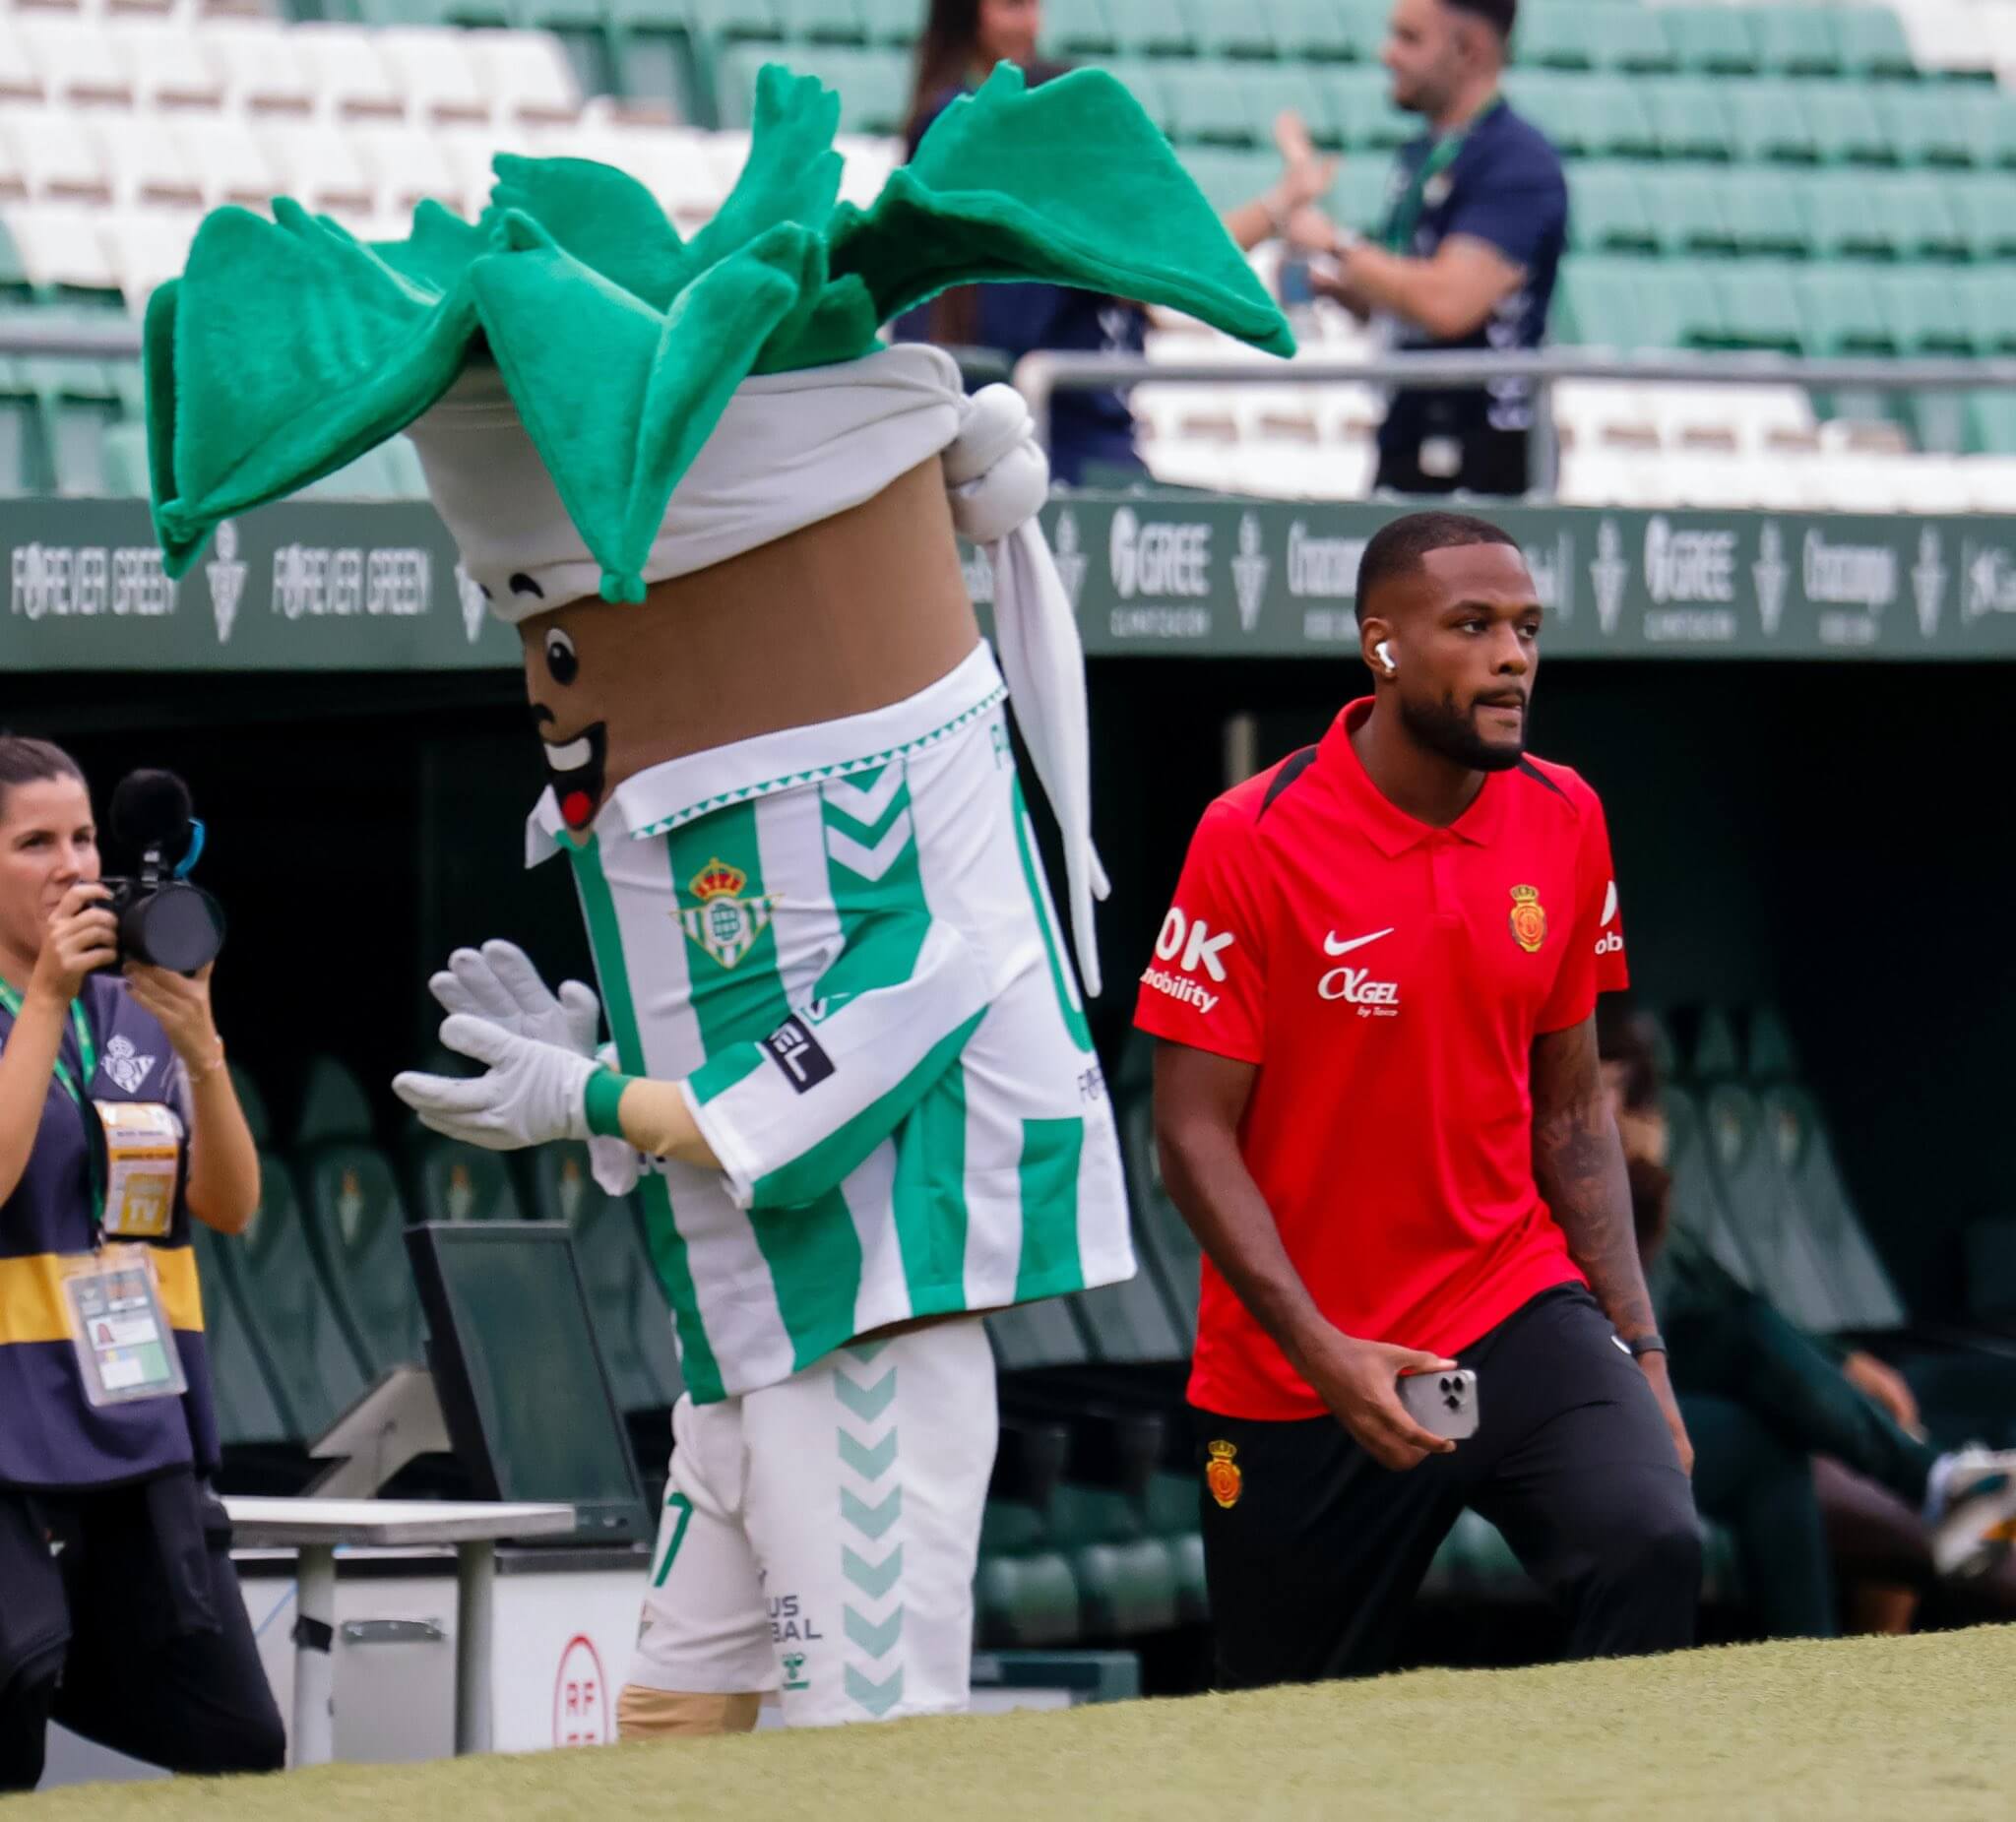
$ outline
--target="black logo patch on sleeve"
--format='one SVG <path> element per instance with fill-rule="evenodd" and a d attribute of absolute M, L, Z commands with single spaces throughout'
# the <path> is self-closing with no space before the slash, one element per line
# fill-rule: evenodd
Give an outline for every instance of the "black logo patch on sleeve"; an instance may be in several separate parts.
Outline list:
<path fill-rule="evenodd" d="M 801 1094 L 835 1074 L 835 1064 L 814 1037 L 808 1024 L 794 1015 L 761 1040 L 764 1049 L 786 1076 L 796 1093 Z"/>

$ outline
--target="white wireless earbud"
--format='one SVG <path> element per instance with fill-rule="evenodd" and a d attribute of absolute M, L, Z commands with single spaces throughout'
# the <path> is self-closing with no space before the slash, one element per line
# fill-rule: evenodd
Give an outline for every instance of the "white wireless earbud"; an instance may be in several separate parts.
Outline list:
<path fill-rule="evenodd" d="M 1390 675 L 1397 670 L 1397 663 L 1392 654 L 1389 641 L 1379 641 L 1373 651 Z"/>

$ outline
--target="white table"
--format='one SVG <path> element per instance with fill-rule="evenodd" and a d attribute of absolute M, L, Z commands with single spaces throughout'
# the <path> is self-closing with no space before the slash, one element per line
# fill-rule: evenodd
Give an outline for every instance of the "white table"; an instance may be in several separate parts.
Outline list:
<path fill-rule="evenodd" d="M 326 1763 L 334 1756 L 332 1647 L 335 1621 L 335 1551 L 342 1546 L 456 1545 L 458 1561 L 455 1749 L 458 1754 L 486 1751 L 491 1746 L 491 1665 L 496 1541 L 501 1539 L 558 1535 L 574 1530 L 575 1508 L 559 1504 L 406 1501 L 230 1496 L 222 1500 L 232 1523 L 234 1542 L 245 1546 L 293 1548 L 298 1552 L 292 1744 L 294 1765 Z"/>

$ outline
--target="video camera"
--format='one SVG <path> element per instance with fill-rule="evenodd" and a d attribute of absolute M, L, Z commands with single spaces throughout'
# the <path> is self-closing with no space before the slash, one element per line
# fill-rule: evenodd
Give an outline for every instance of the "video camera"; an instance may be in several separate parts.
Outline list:
<path fill-rule="evenodd" d="M 220 907 L 210 894 L 186 881 L 204 846 L 204 825 L 193 817 L 190 790 L 175 774 L 158 770 L 137 770 L 120 781 L 110 799 L 110 826 L 116 847 L 138 869 L 133 875 L 107 875 L 101 882 L 111 891 L 107 906 L 117 917 L 119 956 L 191 975 L 214 960 L 224 940 L 225 920 Z"/>

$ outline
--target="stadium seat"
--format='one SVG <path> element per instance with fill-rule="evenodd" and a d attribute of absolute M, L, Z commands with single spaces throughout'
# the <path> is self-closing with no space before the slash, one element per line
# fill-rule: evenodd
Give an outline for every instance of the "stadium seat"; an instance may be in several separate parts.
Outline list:
<path fill-rule="evenodd" d="M 2006 263 L 1997 269 L 1956 275 L 1955 287 L 1971 322 L 1974 344 L 1984 354 L 2016 354 L 2016 272 Z M 2007 227 L 2013 242 L 2003 251 L 2016 251 L 2016 222 Z M 2007 399 L 2011 394 L 1987 395 Z"/>
<path fill-rule="evenodd" d="M 281 1157 L 268 1153 L 261 1157 L 262 1200 L 251 1225 L 232 1242 L 247 1311 L 256 1311 L 267 1364 L 301 1442 L 312 1441 L 364 1391 L 365 1373 L 314 1265 L 290 1171 Z"/>
<path fill-rule="evenodd" d="M 281 187 L 264 145 L 247 120 L 231 112 L 216 117 L 191 115 L 178 118 L 166 129 L 182 148 L 190 167 L 200 175 L 208 208 L 232 203 L 263 210 Z"/>
<path fill-rule="evenodd" d="M 403 117 L 405 108 L 403 94 L 379 52 L 374 31 L 346 25 L 311 23 L 293 27 L 289 35 L 314 88 L 319 111 L 330 121 Z"/>
<path fill-rule="evenodd" d="M 1784 172 L 1770 169 L 1743 170 L 1739 181 L 1728 183 L 1722 191 L 1723 212 L 1738 250 L 1749 255 L 1804 255 L 1811 245 L 1800 200 L 1801 183 Z"/>
<path fill-rule="evenodd" d="M 1817 258 L 1868 257 L 1891 258 L 1898 256 L 1898 224 L 1880 202 L 1875 184 L 1865 173 L 1824 172 L 1817 174 L 1803 186 L 1800 197 L 1809 237 Z"/>
<path fill-rule="evenodd" d="M 1681 71 L 1699 74 L 1754 74 L 1760 66 L 1759 47 L 1747 9 L 1733 6 L 1689 4 L 1658 7 L 1655 16 L 1665 31 Z"/>
<path fill-rule="evenodd" d="M 1945 174 L 1916 171 L 1877 179 L 1870 184 L 1872 206 L 1890 217 L 1900 258 L 1938 261 L 1966 261 L 1972 254 L 1972 238 L 1951 205 L 1952 182 Z"/>
<path fill-rule="evenodd" d="M 513 1221 L 526 1219 L 505 1162 L 498 1154 L 428 1135 L 412 1143 L 408 1157 L 408 1186 L 411 1208 L 419 1221 Z"/>
<path fill-rule="evenodd" d="M 30 200 L 110 203 L 111 191 L 99 150 L 80 115 L 65 107 L 51 105 L 33 108 L 10 108 L 0 115 L 0 130 L 5 133 L 14 167 L 20 172 Z"/>
<path fill-rule="evenodd" d="M 1272 180 L 1278 164 L 1271 156 L 1257 151 L 1218 147 L 1190 147 L 1182 154 L 1183 166 L 1218 214 L 1223 215 L 1261 194 Z"/>
<path fill-rule="evenodd" d="M 13 207 L 6 211 L 6 225 L 29 284 L 38 296 L 94 305 L 112 305 L 121 291 L 106 240 L 107 210 L 73 202 Z"/>
<path fill-rule="evenodd" d="M 1162 95 L 1164 124 L 1172 141 L 1225 145 L 1248 145 L 1256 142 L 1245 90 L 1235 73 L 1205 64 L 1187 65 L 1169 64 L 1156 73 Z"/>
<path fill-rule="evenodd" d="M 1640 102 L 1648 111 L 1659 154 L 1667 158 L 1727 160 L 1732 155 L 1732 134 L 1722 106 L 1722 84 L 1705 77 L 1682 77 L 1651 80 L 1630 86 L 1633 104 Z"/>
<path fill-rule="evenodd" d="M 1325 79 L 1332 97 L 1332 117 L 1339 132 L 1339 142 L 1350 150 L 1361 152 L 1391 151 L 1417 136 L 1421 130 L 1418 119 L 1391 105 L 1389 80 L 1381 70 L 1346 66 L 1329 73 Z"/>
<path fill-rule="evenodd" d="M 1356 39 L 1344 11 L 1331 0 L 1272 0 L 1271 6 L 1277 42 L 1283 57 L 1292 62 L 1318 63 L 1350 60 L 1356 47 Z"/>
<path fill-rule="evenodd" d="M 130 208 L 152 207 L 197 211 L 204 205 L 203 175 L 191 163 L 179 141 L 156 118 L 100 109 L 84 118 L 87 132 L 95 143 L 115 206 Z"/>
<path fill-rule="evenodd" d="M 327 213 L 357 223 L 376 214 L 378 188 L 348 125 L 325 121 L 280 120 L 265 125 L 257 133 L 281 189 L 314 213 Z"/>
<path fill-rule="evenodd" d="M 1727 84 L 1725 91 L 1725 111 L 1735 156 L 1743 162 L 1810 163 L 1816 157 L 1816 142 L 1803 105 L 1803 97 L 1815 85 L 1769 80 Z"/>
<path fill-rule="evenodd" d="M 691 52 L 683 12 L 674 19 L 662 0 L 647 9 L 617 0 L 527 0 L 516 23 L 538 30 L 558 39 L 575 72 L 579 89 L 586 94 L 616 94 L 670 103 L 681 92 L 678 82 L 681 55 Z M 655 39 L 647 29 L 654 22 L 673 35 Z"/>
<path fill-rule="evenodd" d="M 1237 88 L 1244 100 L 1250 139 L 1255 146 L 1273 149 L 1274 122 L 1285 109 L 1298 113 L 1314 141 L 1321 147 L 1342 144 L 1343 132 L 1332 111 L 1331 74 L 1292 63 L 1277 65 L 1253 65 L 1236 72 Z"/>
<path fill-rule="evenodd" d="M 210 53 L 209 32 L 198 33 L 178 25 L 122 21 L 111 37 L 115 51 L 133 76 L 136 106 L 155 113 L 188 107 L 215 110 L 224 103 L 225 89 L 220 66 Z"/>
<path fill-rule="evenodd" d="M 1974 145 L 1974 163 L 1984 168 L 2016 168 L 2016 94 L 1996 92 L 1974 94 L 1949 94 L 1945 96 L 1957 119 L 1965 119 Z"/>
<path fill-rule="evenodd" d="M 1200 57 L 1217 60 L 1273 60 L 1282 55 L 1279 36 L 1272 10 L 1273 0 L 1245 0 L 1237 6 L 1206 4 L 1197 13 Z"/>
<path fill-rule="evenodd" d="M 1769 5 L 1749 11 L 1748 20 L 1757 46 L 1759 67 L 1768 73 L 1799 77 L 1835 77 L 1841 74 L 1843 59 L 1842 39 L 1828 8 L 1792 5 Z"/>
<path fill-rule="evenodd" d="M 1936 268 L 1917 268 L 1882 274 L 1876 287 L 1898 350 L 1905 355 L 1972 354 L 1976 351 L 1971 318 L 1948 270 Z"/>
<path fill-rule="evenodd" d="M 1847 1326 L 1790 1190 L 1777 1143 L 1765 1129 L 1762 1111 L 1751 1092 L 1731 1082 L 1709 1090 L 1702 1106 L 1709 1156 L 1735 1237 L 1752 1264 L 1752 1285 L 1794 1322 L 1815 1333 L 1829 1333 Z"/>
<path fill-rule="evenodd" d="M 492 113 L 488 72 L 477 64 L 477 42 L 472 34 L 447 27 L 410 26 L 377 31 L 373 44 L 400 98 L 405 116 L 414 121 L 460 121 L 487 123 Z"/>
<path fill-rule="evenodd" d="M 146 499 L 150 494 L 149 463 L 145 423 L 122 421 L 108 427 L 103 435 L 102 457 L 107 496 L 113 498 Z M 6 492 L 4 480 L 0 480 L 0 495 Z"/>
<path fill-rule="evenodd" d="M 1657 251 L 1659 240 L 1655 215 L 1640 181 L 1640 167 L 1620 162 L 1588 162 L 1577 165 L 1572 176 L 1572 203 L 1569 220 L 1572 242 L 1578 251 Z"/>
<path fill-rule="evenodd" d="M 269 23 L 234 22 L 209 27 L 204 35 L 204 49 L 220 71 L 226 105 L 240 113 L 308 115 L 315 105 L 316 86 L 302 60 L 299 42 L 289 31 Z"/>
<path fill-rule="evenodd" d="M 94 19 L 24 19 L 17 15 L 19 41 L 30 62 L 40 77 L 43 96 L 49 104 L 72 108 L 108 105 L 131 107 L 135 100 L 135 88 L 131 70 L 119 53 L 112 32 Z"/>
<path fill-rule="evenodd" d="M 36 393 L 45 421 L 45 438 L 50 457 L 54 492 L 65 497 L 104 497 L 110 491 L 104 466 L 103 434 L 121 415 L 120 405 L 101 362 L 71 360 L 37 360 L 19 363 L 17 371 Z"/>
<path fill-rule="evenodd" d="M 490 114 L 534 124 L 571 122 L 581 114 L 582 98 L 580 83 L 563 41 L 551 32 L 515 31 L 479 31 L 466 34 L 478 77 L 478 96 L 491 104 L 478 118 L 487 118 Z"/>
<path fill-rule="evenodd" d="M 1388 213 L 1388 172 L 1377 161 L 1367 158 L 1346 159 L 1341 165 L 1328 200 L 1328 206 L 1336 220 L 1369 234 L 1381 230 Z"/>
<path fill-rule="evenodd" d="M 2016 183 L 2002 174 L 1984 173 L 1978 176 L 1947 178 L 1943 193 L 1976 260 L 1986 261 L 2016 258 Z"/>
<path fill-rule="evenodd" d="M 868 41 L 868 22 L 860 0 L 789 0 L 786 23 L 790 39 L 813 43 L 863 44 Z"/>
<path fill-rule="evenodd" d="M 1641 177 L 1641 189 L 1649 219 L 1657 227 L 1668 255 L 1716 254 L 1734 250 L 1735 236 L 1724 214 L 1723 197 L 1733 186 L 1724 172 L 1697 168 L 1646 169 Z"/>
<path fill-rule="evenodd" d="M 1858 1331 L 1893 1329 L 1904 1324 L 1907 1314 L 1894 1283 L 1858 1216 L 1841 1177 L 1823 1117 L 1808 1092 L 1786 1081 L 1764 1089 L 1760 1104 L 1789 1195 L 1793 1200 L 1828 1285 L 1839 1328 Z"/>
<path fill-rule="evenodd" d="M 1079 1590 L 1064 1557 L 1053 1551 L 1008 1554 L 989 1550 L 983 1522 L 981 1556 L 975 1584 L 976 1614 L 980 1644 L 991 1649 L 1053 1646 L 1075 1643 L 1080 1635 Z"/>
<path fill-rule="evenodd" d="M 1815 155 L 1824 164 L 1895 163 L 1898 154 L 1870 95 L 1860 85 L 1843 82 L 1802 85 L 1805 118 L 1812 131 Z"/>
<path fill-rule="evenodd" d="M 1728 263 L 1714 273 L 1723 326 L 1721 339 L 1726 346 L 1736 348 L 1760 348 L 1795 354 L 1802 351 L 1805 330 L 1790 269 L 1780 262 L 1751 259 Z"/>
<path fill-rule="evenodd" d="M 687 10 L 697 32 L 728 42 L 745 41 L 781 43 L 787 35 L 783 14 L 776 0 L 686 0 Z"/>
<path fill-rule="evenodd" d="M 219 1234 L 200 1222 L 192 1227 L 192 1243 L 197 1261 L 220 1439 L 225 1449 L 268 1448 L 303 1438 L 303 1429 L 284 1409 L 267 1367 L 238 1282 L 238 1239 Z"/>
<path fill-rule="evenodd" d="M 1745 1078 L 1754 1089 L 1794 1080 L 1799 1075 L 1799 1059 L 1796 1044 L 1784 1019 L 1774 1008 L 1766 1006 L 1752 1012 L 1743 1035 L 1743 1066 Z"/>
<path fill-rule="evenodd" d="M 352 127 L 347 134 L 361 167 L 372 183 L 375 213 L 381 217 L 408 218 L 421 199 L 436 199 L 458 213 L 472 213 L 483 197 L 470 197 L 446 156 L 441 138 L 421 125 L 373 123 Z"/>
<path fill-rule="evenodd" d="M 1939 166 L 1972 165 L 1980 155 L 1969 110 L 1954 106 L 1952 96 L 1928 87 L 1882 84 L 1872 91 L 1878 113 L 1898 159 L 1903 163 Z"/>
<path fill-rule="evenodd" d="M 1677 69 L 1677 58 L 1655 10 L 1637 5 L 1613 4 L 1611 0 L 1557 0 L 1550 6 L 1533 8 L 1520 17 L 1515 42 L 1517 65 L 1550 69 L 1669 72 Z"/>
<path fill-rule="evenodd" d="M 1668 1162 L 1672 1178 L 1670 1219 L 1674 1231 L 1685 1234 L 1741 1283 L 1754 1288 L 1756 1275 L 1751 1259 L 1739 1241 L 1727 1211 L 1710 1150 L 1704 1116 L 1699 1102 L 1685 1091 L 1669 1085 L 1662 1092 L 1661 1103 L 1670 1130 Z"/>
<path fill-rule="evenodd" d="M 1123 58 L 1156 57 L 1195 57 L 1200 47 L 1196 17 L 1183 0 L 1103 0 L 1103 9 L 1117 54 Z"/>
<path fill-rule="evenodd" d="M 1814 9 L 1832 21 L 1837 36 L 1842 70 L 1850 77 L 1904 79 L 1918 77 L 1919 69 L 1896 12 L 1889 7 L 1832 6 Z"/>

